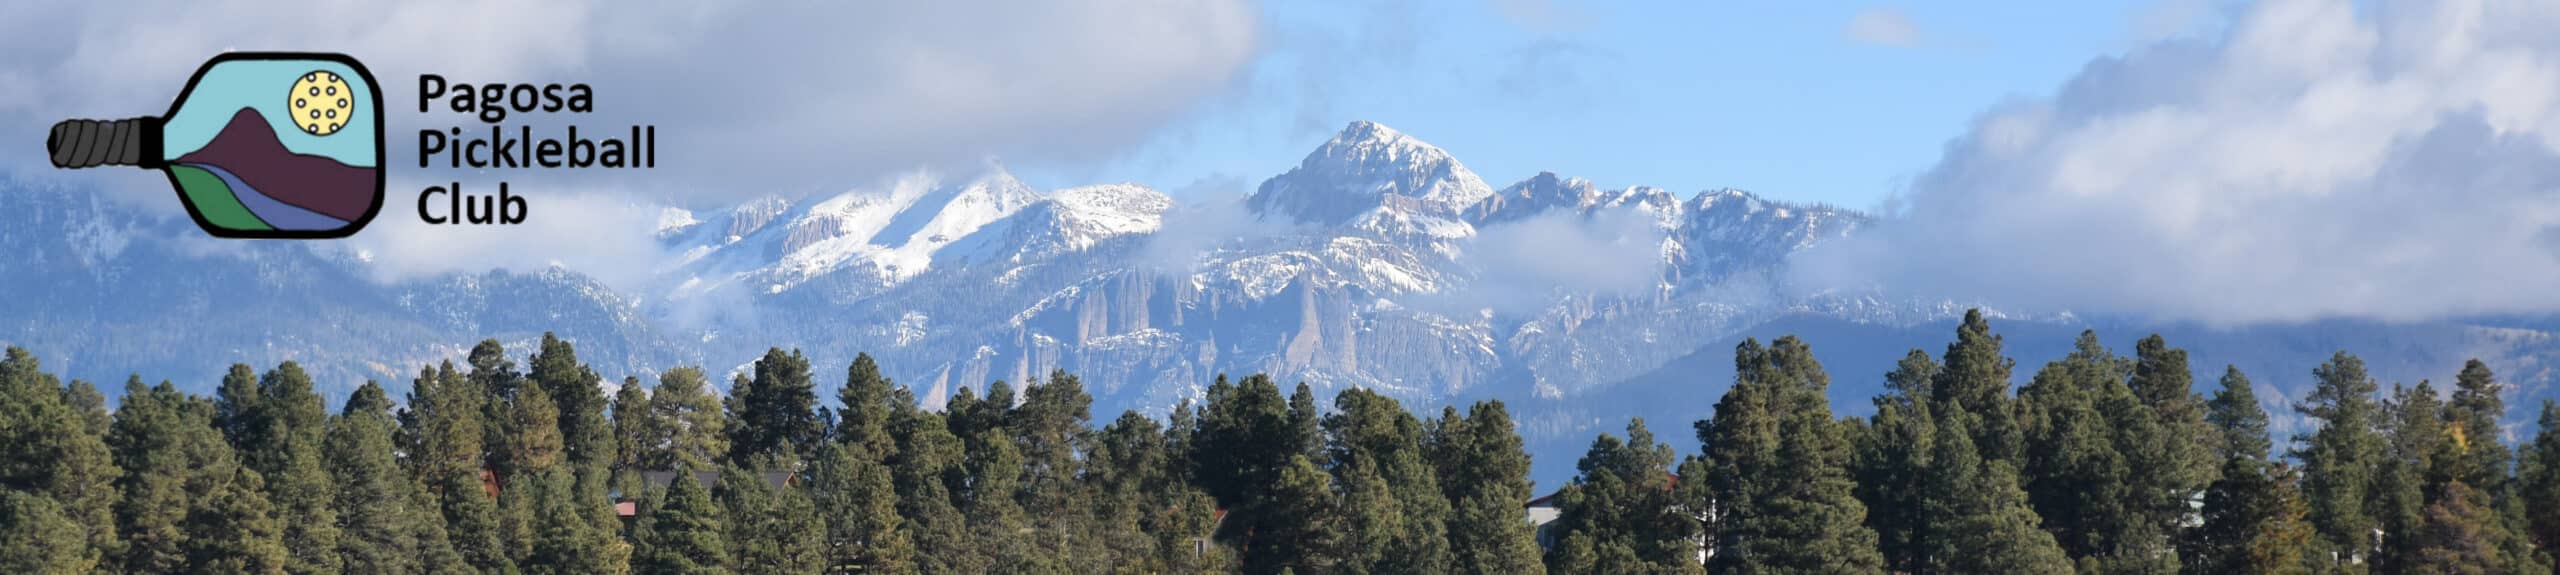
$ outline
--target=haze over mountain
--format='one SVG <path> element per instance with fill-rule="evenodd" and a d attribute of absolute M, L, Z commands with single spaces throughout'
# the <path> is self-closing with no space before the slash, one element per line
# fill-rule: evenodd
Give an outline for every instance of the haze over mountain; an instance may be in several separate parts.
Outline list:
<path fill-rule="evenodd" d="M 978 174 L 912 175 L 881 187 L 805 198 L 769 197 L 714 210 L 667 210 L 653 236 L 672 257 L 620 291 L 575 268 L 379 280 L 367 255 L 324 244 L 209 241 L 182 221 L 149 217 L 78 191 L 12 184 L 0 196 L 0 250 L 19 255 L 0 286 L 0 339 L 29 348 L 70 376 L 112 383 L 134 373 L 206 394 L 228 363 L 304 362 L 333 398 L 371 378 L 403 390 L 421 365 L 458 356 L 479 338 L 497 337 L 519 356 L 547 329 L 573 341 L 609 382 L 694 363 L 718 373 L 742 368 L 767 346 L 803 348 L 826 375 L 864 351 L 934 404 L 958 387 L 1027 380 L 1059 368 L 1083 376 L 1104 415 L 1127 407 L 1159 413 L 1221 376 L 1266 372 L 1331 393 L 1352 386 L 1379 389 L 1424 408 L 1493 397 L 1511 402 L 1538 457 L 1539 482 L 1554 486 L 1591 433 L 1643 415 L 1672 430 L 1705 413 L 1731 378 L 1731 348 L 1740 338 L 1803 334 L 1830 369 L 1837 409 L 1864 414 L 1885 370 L 1909 348 L 1942 349 L 1966 307 L 1987 307 L 2025 373 L 2068 350 L 2072 334 L 2092 326 L 2121 351 L 2154 330 L 2194 352 L 2199 381 L 2211 382 L 2225 363 L 2250 371 L 2285 434 L 2289 400 L 2307 386 L 2309 369 L 2339 348 L 2364 355 L 2385 382 L 2449 378 L 2468 356 L 2488 360 L 2524 406 L 2552 396 L 2560 323 L 2537 317 L 2385 324 L 2348 320 L 2214 327 L 1901 295 L 1892 286 L 1812 292 L 1786 284 L 1790 255 L 1870 229 L 1876 217 L 1835 206 L 1795 204 L 1727 188 L 1685 194 L 1651 186 L 1605 189 L 1585 179 L 1544 173 L 1496 189 L 1444 150 L 1377 123 L 1357 121 L 1246 197 L 1196 198 L 1188 207 L 1149 186 L 1123 183 L 1040 191 L 991 164 Z"/>

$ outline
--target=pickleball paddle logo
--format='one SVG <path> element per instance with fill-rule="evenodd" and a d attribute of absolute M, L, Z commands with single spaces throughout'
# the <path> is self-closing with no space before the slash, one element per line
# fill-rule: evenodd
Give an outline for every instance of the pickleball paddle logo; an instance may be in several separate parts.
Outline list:
<path fill-rule="evenodd" d="M 163 172 L 196 223 L 211 235 L 230 238 L 339 238 L 358 232 L 379 212 L 384 196 L 383 116 L 379 85 L 361 63 L 340 53 L 223 53 L 202 64 L 163 116 L 107 120 L 68 120 L 54 125 L 47 137 L 47 153 L 56 168 L 127 166 Z"/>

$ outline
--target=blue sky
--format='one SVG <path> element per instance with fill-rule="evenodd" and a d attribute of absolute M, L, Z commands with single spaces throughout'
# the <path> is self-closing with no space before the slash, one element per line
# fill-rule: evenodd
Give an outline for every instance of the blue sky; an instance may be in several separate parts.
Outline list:
<path fill-rule="evenodd" d="M 1555 4 L 1514 1 L 1447 0 L 1411 3 L 1277 2 L 1263 5 L 1267 47 L 1232 94 L 1212 100 L 1128 153 L 1109 160 L 1016 165 L 1025 177 L 1044 187 L 1126 179 L 1173 190 L 1246 189 L 1290 166 L 1344 123 L 1375 120 L 1444 147 L 1498 186 L 1544 170 L 1592 179 L 1605 187 L 1654 184 L 1682 192 L 1733 186 L 1780 198 L 1870 207 L 1938 160 L 1946 141 L 1962 134 L 1971 120 L 2004 101 L 2044 97 L 2094 58 L 2121 53 L 2199 16 L 2177 4 L 2127 1 L 1887 4 L 1852 2 L 1602 2 Z"/>

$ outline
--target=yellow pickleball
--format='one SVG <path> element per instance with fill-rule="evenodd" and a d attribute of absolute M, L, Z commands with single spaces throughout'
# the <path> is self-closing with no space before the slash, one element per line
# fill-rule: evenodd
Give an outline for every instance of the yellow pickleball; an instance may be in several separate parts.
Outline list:
<path fill-rule="evenodd" d="M 312 71 L 296 80 L 289 95 L 289 110 L 295 124 L 308 134 L 326 136 L 337 132 L 353 117 L 351 88 L 342 76 L 326 71 Z"/>

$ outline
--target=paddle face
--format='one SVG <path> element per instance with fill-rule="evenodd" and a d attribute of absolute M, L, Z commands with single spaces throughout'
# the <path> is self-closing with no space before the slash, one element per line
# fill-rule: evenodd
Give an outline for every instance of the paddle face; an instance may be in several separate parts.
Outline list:
<path fill-rule="evenodd" d="M 361 64 L 344 55 L 312 53 L 228 53 L 215 57 L 198 70 L 162 121 L 158 160 L 198 225 L 215 236 L 245 238 L 335 238 L 355 234 L 380 210 L 384 195 L 382 106 L 379 85 Z"/>

